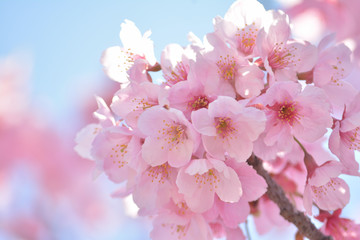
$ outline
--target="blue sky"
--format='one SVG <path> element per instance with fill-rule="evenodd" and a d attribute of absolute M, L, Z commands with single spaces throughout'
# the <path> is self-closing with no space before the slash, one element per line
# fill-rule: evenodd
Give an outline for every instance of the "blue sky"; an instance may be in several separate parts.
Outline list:
<path fill-rule="evenodd" d="M 59 1 L 40 1 L 10 0 L 8 1 L 0 1 L 0 34 L 1 38 L 0 53 L 2 57 L 17 52 L 29 55 L 33 65 L 33 71 L 31 76 L 33 101 L 47 109 L 48 117 L 61 124 L 65 130 L 64 122 L 68 125 L 76 124 L 76 112 L 74 106 L 79 97 L 87 91 L 96 94 L 95 86 L 101 89 L 101 81 L 106 81 L 99 61 L 102 51 L 108 47 L 121 44 L 118 35 L 121 23 L 126 19 L 133 20 L 142 32 L 151 29 L 153 33 L 151 37 L 155 44 L 155 52 L 158 59 L 164 46 L 171 43 L 187 44 L 187 34 L 190 30 L 200 37 L 212 30 L 212 18 L 217 15 L 223 15 L 233 1 L 205 0 L 171 1 L 160 0 L 150 1 L 125 1 L 121 0 L 95 1 L 73 1 L 69 0 Z"/>

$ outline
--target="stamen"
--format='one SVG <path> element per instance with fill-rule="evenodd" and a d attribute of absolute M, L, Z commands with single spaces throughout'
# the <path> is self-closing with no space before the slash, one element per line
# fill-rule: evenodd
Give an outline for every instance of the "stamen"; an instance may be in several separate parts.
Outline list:
<path fill-rule="evenodd" d="M 215 191 L 218 187 L 218 183 L 220 182 L 220 178 L 218 177 L 217 172 L 212 169 L 205 173 L 200 175 L 201 174 L 197 174 L 194 176 L 198 185 L 199 188 L 206 187 L 207 187 L 211 190 L 209 191 Z"/>
<path fill-rule="evenodd" d="M 181 81 L 185 81 L 187 80 L 188 72 L 188 67 L 185 66 L 181 60 L 176 66 L 174 70 L 173 71 L 172 70 L 170 75 L 164 74 L 164 78 L 166 79 L 169 84 L 173 85 Z"/>
<path fill-rule="evenodd" d="M 219 74 L 221 79 L 225 81 L 233 82 L 235 80 L 237 69 L 238 68 L 237 63 L 234 57 L 235 56 L 226 55 L 228 56 L 222 57 L 224 56 L 220 56 L 220 60 L 215 64 L 218 66 L 218 74 Z"/>
<path fill-rule="evenodd" d="M 128 153 L 127 148 L 128 145 L 126 144 L 116 144 L 111 150 L 110 155 L 109 157 L 118 168 L 121 168 L 128 164 L 129 163 L 125 160 L 124 159 L 125 155 Z"/>
<path fill-rule="evenodd" d="M 195 96 L 197 97 L 192 97 L 192 98 L 188 103 L 188 104 L 187 108 L 192 110 L 193 111 L 203 108 L 208 108 L 209 102 L 208 98 L 205 96 Z"/>

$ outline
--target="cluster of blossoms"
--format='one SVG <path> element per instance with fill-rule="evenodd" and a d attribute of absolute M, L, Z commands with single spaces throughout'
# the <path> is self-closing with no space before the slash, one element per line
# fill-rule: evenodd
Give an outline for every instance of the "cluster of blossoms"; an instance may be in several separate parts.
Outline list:
<path fill-rule="evenodd" d="M 175 44 L 167 45 L 162 53 L 160 63 L 155 60 L 149 31 L 142 35 L 133 22 L 127 20 L 122 25 L 120 36 L 123 46 L 107 48 L 101 60 L 107 76 L 120 83 L 120 89 L 115 93 L 110 108 L 101 98 L 97 98 L 99 108 L 94 114 L 99 123 L 88 125 L 78 133 L 76 149 L 80 155 L 96 162 L 98 172 L 104 172 L 114 183 L 124 183 L 116 196 L 132 195 L 141 216 L 152 216 L 153 222 L 152 239 L 212 239 L 217 236 L 229 239 L 246 239 L 239 226 L 252 213 L 259 233 L 264 233 L 279 222 L 279 209 L 266 195 L 267 183 L 246 161 L 256 156 L 263 160 L 264 166 L 299 210 L 311 215 L 313 206 L 321 210 L 321 219 L 329 218 L 327 225 L 340 217 L 332 217 L 331 211 L 343 208 L 350 201 L 349 187 L 338 175 L 345 174 L 359 176 L 359 165 L 355 159 L 355 151 L 360 149 L 360 92 L 344 80 L 352 70 L 352 52 L 343 44 L 335 44 L 333 35 L 326 37 L 316 46 L 304 41 L 292 39 L 288 15 L 281 11 L 267 10 L 256 0 L 238 0 L 230 8 L 225 15 L 214 19 L 214 32 L 207 34 L 202 41 L 192 34 L 188 34 L 190 43 L 186 48 Z M 159 84 L 153 83 L 149 72 L 162 70 L 164 81 Z M 360 237 L 360 230 L 350 230 L 353 223 L 348 225 L 351 236 Z"/>

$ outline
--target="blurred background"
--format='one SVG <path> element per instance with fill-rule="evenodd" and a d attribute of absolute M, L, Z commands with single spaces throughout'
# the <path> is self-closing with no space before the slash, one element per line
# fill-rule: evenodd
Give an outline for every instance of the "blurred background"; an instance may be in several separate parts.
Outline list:
<path fill-rule="evenodd" d="M 118 89 L 118 85 L 107 78 L 104 74 L 99 60 L 103 51 L 110 46 L 122 45 L 119 38 L 120 24 L 126 19 L 133 20 L 142 33 L 151 28 L 157 60 L 162 50 L 169 43 L 187 44 L 187 35 L 190 31 L 201 38 L 207 33 L 212 31 L 212 18 L 218 15 L 223 16 L 233 1 L 226 0 L 142 1 L 125 1 L 121 0 L 93 1 L 77 0 L 49 1 L 1 0 L 0 5 L 0 180 L 0 239 L 149 239 L 150 225 L 145 219 L 136 218 L 136 209 L 131 204 L 131 199 L 121 200 L 110 196 L 117 188 L 104 176 L 92 180 L 93 162 L 79 157 L 74 151 L 74 138 L 77 132 L 88 123 L 92 122 L 92 112 L 96 110 L 95 95 L 99 95 L 109 101 L 113 93 Z M 359 185 L 359 179 L 347 178 L 353 194 L 350 205 L 343 211 L 348 216 L 360 220 L 357 204 L 360 199 L 354 192 Z M 277 1 L 263 0 L 266 9 L 279 8 L 285 3 L 289 4 L 294 1 Z M 262 239 L 272 239 L 280 233 L 293 236 L 293 227 L 286 233 L 279 227 Z M 258 239 L 252 221 L 249 226 L 252 239 Z"/>

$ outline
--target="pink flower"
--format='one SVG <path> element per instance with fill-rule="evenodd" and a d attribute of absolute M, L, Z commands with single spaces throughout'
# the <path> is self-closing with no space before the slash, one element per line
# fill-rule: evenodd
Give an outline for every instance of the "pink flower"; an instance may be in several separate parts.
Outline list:
<path fill-rule="evenodd" d="M 92 144 L 93 147 L 91 151 L 92 155 L 96 161 L 98 168 L 103 170 L 109 178 L 111 180 L 118 183 L 127 180 L 135 178 L 138 170 L 139 172 L 143 165 L 140 153 L 141 147 L 140 138 L 133 136 L 133 134 L 130 130 L 123 126 L 120 127 L 115 127 L 104 129 L 97 135 Z"/>
<path fill-rule="evenodd" d="M 351 56 L 351 51 L 344 44 L 340 44 L 333 46 L 327 47 L 334 39 L 335 35 L 330 35 L 322 40 L 319 45 L 319 58 L 318 62 L 314 68 L 313 73 L 313 79 L 315 86 L 322 88 L 329 97 L 329 99 L 336 111 L 335 113 L 339 112 L 342 113 L 345 104 L 349 103 L 355 96 L 357 92 L 355 88 L 348 82 L 343 80 L 351 73 L 353 68 L 353 64 L 350 58 Z"/>
<path fill-rule="evenodd" d="M 208 95 L 214 95 L 218 96 L 221 95 L 235 97 L 236 93 L 240 95 L 244 98 L 250 98 L 259 95 L 264 86 L 263 78 L 264 74 L 256 65 L 250 63 L 245 59 L 240 56 L 236 49 L 229 48 L 227 44 L 220 39 L 221 38 L 214 33 L 206 35 L 211 47 L 197 56 L 196 62 L 190 66 L 189 79 L 191 78 L 197 81 L 201 81 L 204 86 L 204 92 Z"/>
<path fill-rule="evenodd" d="M 166 80 L 168 85 L 173 85 L 181 81 L 187 81 L 188 76 L 190 61 L 195 59 L 195 52 L 189 47 L 184 48 L 177 44 L 170 44 L 165 47 L 162 53 L 161 58 L 161 65 L 164 77 Z"/>
<path fill-rule="evenodd" d="M 175 183 L 178 171 L 176 168 L 172 168 L 168 163 L 164 163 L 164 164 L 153 167 L 149 166 L 141 173 L 136 182 L 133 191 L 133 197 L 134 201 L 140 209 L 139 211 L 139 215 L 148 215 L 156 213 L 160 209 L 166 204 L 168 204 L 173 192 L 177 189 Z"/>
<path fill-rule="evenodd" d="M 307 42 L 294 41 L 289 39 L 290 35 L 290 29 L 288 16 L 281 11 L 268 11 L 263 21 L 264 27 L 259 31 L 256 42 L 256 45 L 265 68 L 269 73 L 271 77 L 278 81 L 297 81 L 297 72 L 305 72 L 311 70 L 317 61 L 317 52 L 316 47 Z"/>
<path fill-rule="evenodd" d="M 359 239 L 360 235 L 360 224 L 357 224 L 352 220 L 345 218 L 341 218 L 340 215 L 342 210 L 338 209 L 331 214 L 327 212 L 321 210 L 319 216 L 315 217 L 317 219 L 324 223 L 323 228 L 322 226 L 321 231 L 325 233 L 324 234 L 332 236 L 335 240 L 354 240 Z"/>
<path fill-rule="evenodd" d="M 238 103 L 234 98 L 220 96 L 219 98 L 210 104 L 208 109 L 201 109 L 192 113 L 192 121 L 196 130 L 202 134 L 203 143 L 207 152 L 219 159 L 224 159 L 224 155 L 225 153 L 239 161 L 246 161 L 251 155 L 253 147 L 253 143 L 264 129 L 265 125 L 265 115 L 261 111 L 251 107 L 245 107 L 243 103 Z"/>
<path fill-rule="evenodd" d="M 148 66 L 155 65 L 156 61 L 153 50 L 153 42 L 148 38 L 151 34 L 151 31 L 145 32 L 143 36 L 141 34 L 139 30 L 132 21 L 126 20 L 121 25 L 120 38 L 122 42 L 123 47 L 116 46 L 106 49 L 101 59 L 101 63 L 103 64 L 105 73 L 113 80 L 119 82 L 124 86 L 129 84 L 128 75 L 127 71 L 131 68 L 136 60 L 141 59 L 145 59 L 147 64 L 143 67 L 145 71 Z"/>
<path fill-rule="evenodd" d="M 255 43 L 259 29 L 261 29 L 262 25 L 262 18 L 265 13 L 265 10 L 262 4 L 255 0 L 238 0 L 232 4 L 227 12 L 223 18 L 217 16 L 214 20 L 214 24 L 215 32 L 221 36 L 227 42 L 234 48 L 238 50 L 240 54 L 244 56 L 253 55 L 253 51 L 255 48 Z"/>
<path fill-rule="evenodd" d="M 75 139 L 76 145 L 74 149 L 79 155 L 90 160 L 95 160 L 91 154 L 92 143 L 99 132 L 104 128 L 111 127 L 116 125 L 114 116 L 105 102 L 102 98 L 96 96 L 97 105 L 98 103 L 98 108 L 96 112 L 94 112 L 94 116 L 98 119 L 99 123 L 95 124 L 90 124 L 85 127 L 78 132 Z"/>
<path fill-rule="evenodd" d="M 332 152 L 338 157 L 345 167 L 344 172 L 345 173 L 353 175 L 359 175 L 359 165 L 355 159 L 354 151 L 360 151 L 360 93 L 356 95 L 356 96 L 350 104 L 346 105 L 343 115 L 343 120 L 335 122 L 335 126 L 330 137 L 329 142 L 329 147 Z"/>
<path fill-rule="evenodd" d="M 270 87 L 263 97 L 262 101 L 266 107 L 267 125 L 264 134 L 263 142 L 267 145 L 272 146 L 279 151 L 290 152 L 296 142 L 292 137 L 309 142 L 314 142 L 327 132 L 327 128 L 332 126 L 332 119 L 330 115 L 330 104 L 327 102 L 325 93 L 319 88 L 312 86 L 308 86 L 301 92 L 301 84 L 290 82 L 277 83 Z"/>
<path fill-rule="evenodd" d="M 240 198 L 242 194 L 242 187 L 236 172 L 230 167 L 226 166 L 224 162 L 216 159 L 209 158 L 207 159 L 200 159 L 192 160 L 189 165 L 180 169 L 176 182 L 180 193 L 184 194 L 185 201 L 191 210 L 195 212 L 200 213 L 207 211 L 213 206 L 215 194 L 224 202 L 237 202 Z"/>
<path fill-rule="evenodd" d="M 307 182 L 303 195 L 304 207 L 307 213 L 310 215 L 312 214 L 312 202 L 314 201 L 320 209 L 330 211 L 345 207 L 348 202 L 349 202 L 350 196 L 349 188 L 345 181 L 337 177 L 342 173 L 342 163 L 335 161 L 328 161 L 318 167 L 310 155 L 306 155 L 304 160 L 308 171 Z"/>
<path fill-rule="evenodd" d="M 217 98 L 213 96 L 206 95 L 204 91 L 204 87 L 200 81 L 195 81 L 191 82 L 187 81 L 185 82 L 180 82 L 172 86 L 169 90 L 168 95 L 168 99 L 170 106 L 177 109 L 182 111 L 186 117 L 190 120 L 192 111 L 195 111 L 204 108 L 208 108 L 209 104 Z"/>
<path fill-rule="evenodd" d="M 151 107 L 159 104 L 160 86 L 149 82 L 144 82 L 140 84 L 134 83 L 127 87 L 122 89 L 115 93 L 111 106 L 112 111 L 117 115 L 125 120 L 127 124 L 133 128 L 137 128 L 137 122 L 140 115 L 147 109 Z"/>
<path fill-rule="evenodd" d="M 162 165 L 167 162 L 173 167 L 179 167 L 183 166 L 190 161 L 192 155 L 197 149 L 200 142 L 198 134 L 194 129 L 190 122 L 186 119 L 182 112 L 173 108 L 167 109 L 159 106 L 155 106 L 142 113 L 138 121 L 138 128 L 146 137 L 145 141 L 142 147 L 142 156 L 145 161 L 152 166 Z"/>

